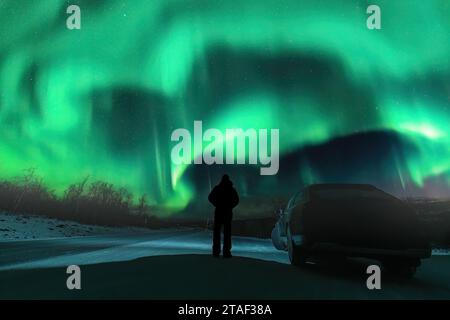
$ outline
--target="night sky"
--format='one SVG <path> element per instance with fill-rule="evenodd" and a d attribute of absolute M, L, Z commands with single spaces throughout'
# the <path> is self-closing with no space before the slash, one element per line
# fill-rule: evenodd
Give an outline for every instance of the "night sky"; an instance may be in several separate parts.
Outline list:
<path fill-rule="evenodd" d="M 304 184 L 318 182 L 357 182 L 372 183 L 399 195 L 450 196 L 450 2 L 446 0 L 357 1 L 353 0 L 241 0 L 132 0 L 126 1 L 0 0 L 0 178 L 13 178 L 32 166 L 49 186 L 58 192 L 87 175 L 125 187 L 137 195 L 145 192 L 152 203 L 178 208 L 183 208 L 216 181 L 224 171 L 230 172 L 241 194 L 293 193 Z M 172 130 L 182 127 L 192 129 L 194 120 L 202 120 L 205 128 L 279 128 L 281 158 L 278 176 L 259 176 L 259 166 L 214 167 L 196 166 L 174 166 L 170 159 Z M 366 9 L 369 4 L 378 4 L 382 11 L 382 30 L 368 30 Z M 70 3 L 81 6 L 82 30 L 68 30 L 66 8 Z"/>

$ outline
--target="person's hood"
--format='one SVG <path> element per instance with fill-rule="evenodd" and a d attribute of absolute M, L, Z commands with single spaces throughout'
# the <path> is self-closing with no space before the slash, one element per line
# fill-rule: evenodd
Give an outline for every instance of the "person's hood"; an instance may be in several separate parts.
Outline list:
<path fill-rule="evenodd" d="M 232 181 L 230 180 L 222 180 L 219 184 L 219 186 L 228 187 L 232 187 L 233 185 Z"/>

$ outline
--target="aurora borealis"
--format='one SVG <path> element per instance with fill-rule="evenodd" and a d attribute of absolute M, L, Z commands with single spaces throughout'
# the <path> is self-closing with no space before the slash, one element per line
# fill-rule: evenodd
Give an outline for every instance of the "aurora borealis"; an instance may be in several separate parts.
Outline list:
<path fill-rule="evenodd" d="M 58 191 L 88 175 L 125 187 L 136 194 L 147 193 L 152 203 L 182 208 L 195 198 L 198 182 L 191 166 L 174 166 L 170 160 L 170 134 L 176 128 L 191 127 L 194 120 L 201 120 L 210 128 L 280 128 L 280 152 L 287 166 L 281 160 L 279 177 L 253 176 L 253 168 L 249 166 L 236 168 L 241 173 L 234 177 L 241 193 L 262 192 L 286 187 L 286 181 L 299 184 L 343 179 L 378 184 L 366 177 L 389 176 L 405 190 L 431 196 L 444 196 L 450 181 L 450 2 L 446 0 L 400 0 L 396 1 L 314 0 L 128 0 L 64 1 L 0 0 L 0 178 L 10 178 L 21 174 L 24 169 L 34 166 L 50 187 Z M 372 166 L 378 159 L 366 158 L 357 163 L 358 171 L 347 170 L 339 160 L 327 159 L 336 166 L 327 169 L 303 155 L 306 149 L 319 154 L 331 144 L 333 150 L 344 139 L 380 131 L 380 137 L 395 140 L 389 147 L 388 167 Z M 66 8 L 71 3 L 81 7 L 82 30 L 68 30 L 65 25 Z M 366 29 L 366 9 L 369 4 L 379 4 L 382 14 L 382 30 Z M 355 152 L 365 152 L 364 147 L 382 157 L 387 150 L 374 148 L 362 140 Z M 427 181 L 439 180 L 439 186 L 428 187 Z M 352 152 L 346 143 L 345 153 Z"/>

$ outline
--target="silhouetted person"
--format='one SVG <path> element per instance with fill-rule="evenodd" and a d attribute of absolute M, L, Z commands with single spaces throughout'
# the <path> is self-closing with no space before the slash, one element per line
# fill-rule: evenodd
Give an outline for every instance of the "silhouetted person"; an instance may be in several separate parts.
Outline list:
<path fill-rule="evenodd" d="M 233 184 L 228 175 L 224 175 L 218 185 L 214 187 L 209 195 L 208 199 L 215 207 L 214 227 L 213 238 L 213 256 L 217 257 L 220 255 L 221 247 L 221 229 L 223 225 L 224 242 L 223 247 L 223 256 L 227 258 L 231 258 L 231 225 L 233 213 L 232 212 L 233 208 L 237 206 L 239 202 L 239 197 L 237 192 L 233 186 Z"/>

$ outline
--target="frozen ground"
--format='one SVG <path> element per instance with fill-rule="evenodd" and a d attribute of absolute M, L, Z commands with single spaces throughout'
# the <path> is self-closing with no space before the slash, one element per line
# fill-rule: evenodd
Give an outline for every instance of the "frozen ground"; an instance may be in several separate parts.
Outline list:
<path fill-rule="evenodd" d="M 78 223 L 32 216 L 19 216 L 7 214 L 0 214 L 0 270 L 40 268 L 65 266 L 73 264 L 82 265 L 133 260 L 139 258 L 153 256 L 189 254 L 211 254 L 211 232 L 204 230 L 182 229 L 177 230 L 173 229 L 152 230 L 139 228 L 115 228 L 84 225 Z M 289 264 L 287 253 L 275 249 L 270 239 L 262 239 L 247 237 L 233 237 L 233 255 L 286 264 Z M 449 255 L 449 250 L 436 249 L 432 252 L 434 256 Z"/>
<path fill-rule="evenodd" d="M 38 240 L 4 241 L 0 243 L 0 299 L 117 299 L 320 299 L 450 299 L 450 256 L 440 255 L 424 260 L 414 279 L 405 281 L 382 275 L 382 290 L 368 290 L 366 286 L 367 275 L 365 262 L 350 261 L 344 265 L 332 266 L 308 265 L 300 269 L 289 265 L 287 254 L 274 249 L 269 240 L 238 237 L 233 238 L 233 259 L 212 258 L 210 254 L 211 233 L 197 230 L 168 230 L 140 234 L 128 234 L 75 237 Z M 82 272 L 82 290 L 66 290 L 66 267 L 73 264 L 80 265 Z"/>
<path fill-rule="evenodd" d="M 34 299 L 47 298 L 146 298 L 159 299 L 164 298 L 177 299 L 210 298 L 227 299 L 245 298 L 249 299 L 270 298 L 296 299 L 301 298 L 352 298 L 427 299 L 431 298 L 450 299 L 450 258 L 447 251 L 436 250 L 431 259 L 425 259 L 414 280 L 406 282 L 383 278 L 383 291 L 371 292 L 365 286 L 367 276 L 365 266 L 359 262 L 350 262 L 344 267 L 336 269 L 311 266 L 304 268 L 295 268 L 289 265 L 287 253 L 276 250 L 269 239 L 260 239 L 245 237 L 233 237 L 233 259 L 229 260 L 211 258 L 211 232 L 203 230 L 184 229 L 160 230 L 104 228 L 35 217 L 26 218 L 8 215 L 0 215 L 1 228 L 15 229 L 0 241 L 0 298 Z M 80 265 L 83 271 L 83 290 L 76 292 L 65 289 L 66 267 L 73 264 Z"/>
<path fill-rule="evenodd" d="M 0 242 L 0 271 L 15 269 L 27 269 L 68 266 L 73 264 L 80 265 L 86 265 L 111 262 L 128 261 L 143 257 L 188 254 L 202 254 L 209 255 L 211 251 L 211 235 L 209 231 L 186 230 L 160 230 L 143 233 L 115 234 L 35 240 L 7 241 Z M 276 250 L 269 239 L 261 239 L 241 237 L 233 237 L 233 255 L 288 264 L 287 253 Z"/>
<path fill-rule="evenodd" d="M 116 228 L 81 224 L 76 222 L 66 221 L 38 216 L 21 215 L 4 213 L 0 213 L 0 241 L 5 240 L 16 240 L 39 239 L 83 236 L 100 235 L 127 233 L 137 233 L 148 232 L 148 229 L 138 228 Z"/>

